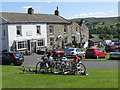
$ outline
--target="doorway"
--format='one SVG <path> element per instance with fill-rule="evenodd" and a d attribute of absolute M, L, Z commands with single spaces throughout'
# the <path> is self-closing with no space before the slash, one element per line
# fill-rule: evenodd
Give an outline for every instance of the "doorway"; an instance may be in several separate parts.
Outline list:
<path fill-rule="evenodd" d="M 31 51 L 32 53 L 36 53 L 36 42 L 31 42 Z"/>

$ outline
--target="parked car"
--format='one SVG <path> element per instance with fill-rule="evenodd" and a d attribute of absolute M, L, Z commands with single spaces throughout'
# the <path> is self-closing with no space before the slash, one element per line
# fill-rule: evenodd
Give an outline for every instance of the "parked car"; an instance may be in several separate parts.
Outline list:
<path fill-rule="evenodd" d="M 2 64 L 5 65 L 7 64 L 8 65 L 12 64 L 17 65 L 22 65 L 23 61 L 24 63 L 24 59 L 23 55 L 17 52 L 6 52 L 2 53 Z"/>
<path fill-rule="evenodd" d="M 110 59 L 116 59 L 120 60 L 120 49 L 115 49 L 111 52 L 110 53 Z"/>
<path fill-rule="evenodd" d="M 62 50 L 54 50 L 52 51 L 53 55 L 54 58 L 61 57 L 64 55 L 64 51 Z"/>
<path fill-rule="evenodd" d="M 73 57 L 80 56 L 84 57 L 85 56 L 85 52 L 78 48 L 68 48 L 67 50 L 66 48 L 65 55 L 68 57 Z"/>
<path fill-rule="evenodd" d="M 92 47 L 88 49 L 87 48 L 85 55 L 86 60 L 87 59 L 90 58 L 97 58 L 98 59 L 102 57 L 107 58 L 107 56 L 106 51 L 101 49 L 97 47 Z"/>
<path fill-rule="evenodd" d="M 114 49 L 120 49 L 120 46 L 116 45 L 106 45 L 105 48 L 106 51 L 109 52 L 113 50 Z"/>

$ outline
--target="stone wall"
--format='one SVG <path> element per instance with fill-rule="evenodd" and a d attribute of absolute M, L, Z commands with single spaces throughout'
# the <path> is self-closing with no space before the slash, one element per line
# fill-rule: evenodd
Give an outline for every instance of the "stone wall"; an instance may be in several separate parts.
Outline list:
<path fill-rule="evenodd" d="M 82 39 L 83 37 L 82 41 L 83 43 L 88 41 L 89 37 L 89 30 L 87 26 L 86 26 L 84 22 L 81 26 L 82 28 Z"/>
<path fill-rule="evenodd" d="M 47 24 L 47 47 L 50 48 L 50 38 L 54 38 L 54 43 L 55 41 L 54 45 L 57 45 L 57 42 L 56 41 L 58 36 L 61 35 L 62 37 L 62 39 L 63 41 L 66 36 L 67 38 L 67 44 L 70 43 L 72 43 L 73 38 L 70 36 L 74 33 L 76 33 L 76 26 L 78 30 L 77 32 L 80 33 L 81 32 L 80 29 L 81 31 L 79 24 L 75 23 L 77 22 L 72 22 L 69 24 Z M 84 24 L 82 26 L 82 30 L 83 42 L 89 41 L 88 40 L 89 35 L 88 32 L 89 34 L 87 26 Z M 49 26 L 52 25 L 53 25 L 54 33 L 52 34 L 50 34 Z M 67 33 L 64 33 L 64 25 L 67 25 Z"/>

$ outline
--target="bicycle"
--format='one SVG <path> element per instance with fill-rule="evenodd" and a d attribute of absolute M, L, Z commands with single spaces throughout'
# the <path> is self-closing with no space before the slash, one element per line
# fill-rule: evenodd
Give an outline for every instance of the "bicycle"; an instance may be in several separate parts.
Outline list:
<path fill-rule="evenodd" d="M 48 73 L 52 73 L 54 68 L 54 63 L 53 62 L 51 63 L 48 59 L 47 57 L 43 57 L 43 59 L 42 57 L 43 61 L 37 63 L 36 65 L 36 69 L 37 73 L 43 73 L 41 72 Z"/>
<path fill-rule="evenodd" d="M 22 68 L 17 68 L 22 71 L 22 72 L 19 73 L 23 74 L 24 72 L 34 72 L 37 73 L 37 71 L 32 69 L 30 66 L 29 70 L 26 69 L 23 65 Z M 23 68 L 23 69 L 22 68 Z"/>

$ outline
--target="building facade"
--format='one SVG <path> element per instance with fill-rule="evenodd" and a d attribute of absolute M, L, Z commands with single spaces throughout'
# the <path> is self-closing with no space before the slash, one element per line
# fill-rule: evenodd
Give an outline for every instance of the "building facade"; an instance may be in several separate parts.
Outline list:
<path fill-rule="evenodd" d="M 2 52 L 4 50 L 11 51 L 16 50 L 14 51 L 19 51 L 21 52 L 26 50 L 27 49 L 32 52 L 38 52 L 36 51 L 40 48 L 51 48 L 58 47 L 56 46 L 62 47 L 64 41 L 64 45 L 68 45 L 66 44 L 71 43 L 74 41 L 75 41 L 78 43 L 83 42 L 87 42 L 89 37 L 88 38 L 89 34 L 88 29 L 84 23 L 83 22 L 80 26 L 78 23 L 69 21 L 65 19 L 59 15 L 58 6 L 56 11 L 55 9 L 55 14 L 35 14 L 33 9 L 31 8 L 28 9 L 28 13 L 10 13 L 4 12 L 0 13 L 0 21 L 1 19 L 0 28 L 1 35 L 0 40 L 1 45 L 0 46 L 0 52 Z"/>

